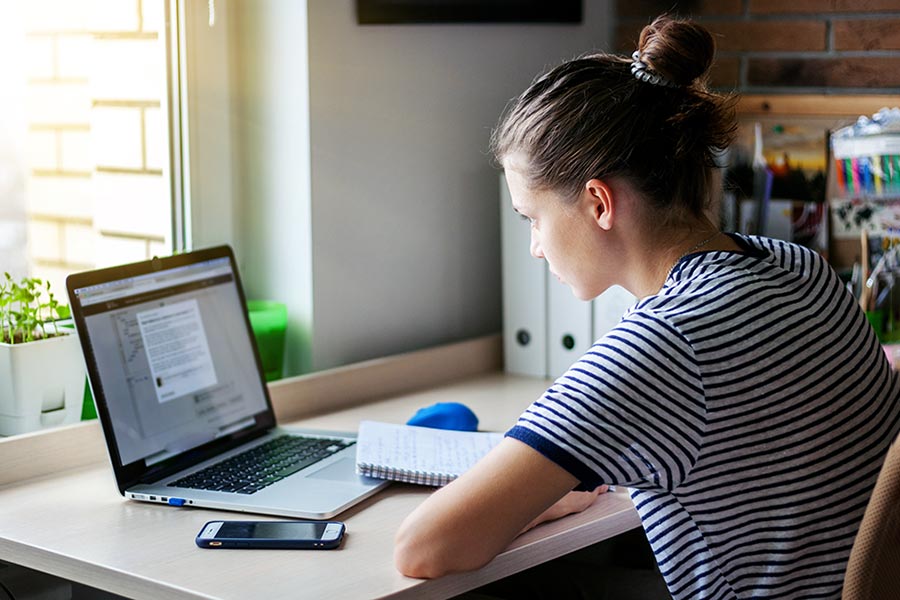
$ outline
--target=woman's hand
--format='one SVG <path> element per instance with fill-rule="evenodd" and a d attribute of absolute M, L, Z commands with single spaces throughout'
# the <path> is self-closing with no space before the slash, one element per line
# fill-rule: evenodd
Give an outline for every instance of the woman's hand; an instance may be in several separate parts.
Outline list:
<path fill-rule="evenodd" d="M 529 523 L 520 533 L 524 533 L 537 525 L 547 521 L 555 520 L 571 514 L 581 512 L 590 506 L 600 494 L 607 492 L 609 486 L 605 485 L 601 485 L 591 491 L 573 491 L 568 493 Z"/>

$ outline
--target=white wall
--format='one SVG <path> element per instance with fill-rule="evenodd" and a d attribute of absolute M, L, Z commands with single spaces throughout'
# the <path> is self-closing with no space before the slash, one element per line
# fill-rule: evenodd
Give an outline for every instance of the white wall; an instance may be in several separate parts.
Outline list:
<path fill-rule="evenodd" d="M 497 176 L 487 153 L 490 132 L 507 101 L 525 88 L 540 70 L 583 52 L 609 46 L 611 9 L 608 0 L 585 0 L 585 21 L 579 25 L 431 25 L 357 26 L 354 0 L 309 0 L 305 4 L 290 0 L 238 1 L 235 54 L 241 98 L 235 158 L 242 180 L 241 250 L 247 287 L 255 297 L 265 294 L 292 304 L 291 326 L 301 334 L 291 339 L 290 373 L 323 368 L 501 331 L 500 253 Z M 306 75 L 308 74 L 309 163 L 304 145 Z"/>
<path fill-rule="evenodd" d="M 233 0 L 226 5 L 230 11 L 231 61 L 233 71 L 232 96 L 234 100 L 232 158 L 237 182 L 239 215 L 235 235 L 243 280 L 248 298 L 278 300 L 287 304 L 289 314 L 286 374 L 297 374 L 310 371 L 312 364 L 310 329 L 313 318 L 312 296 L 310 192 L 307 2 L 296 0 Z"/>
<path fill-rule="evenodd" d="M 181 119 L 186 121 L 189 136 L 181 141 L 187 164 L 184 174 L 183 191 L 190 199 L 190 209 L 185 216 L 187 245 L 191 248 L 201 248 L 226 243 L 232 244 L 240 261 L 242 249 L 237 238 L 241 208 L 236 190 L 240 171 L 230 168 L 236 156 L 230 123 L 237 117 L 240 95 L 236 93 L 234 68 L 228 56 L 235 43 L 230 30 L 236 18 L 234 2 L 219 0 L 217 15 L 213 26 L 209 25 L 208 3 L 198 2 L 181 2 L 184 52 L 181 76 L 185 78 L 188 91 L 186 98 L 170 98 L 169 103 L 180 102 Z M 170 116 L 176 128 L 184 125 Z M 177 18 L 171 12 L 168 18 Z"/>

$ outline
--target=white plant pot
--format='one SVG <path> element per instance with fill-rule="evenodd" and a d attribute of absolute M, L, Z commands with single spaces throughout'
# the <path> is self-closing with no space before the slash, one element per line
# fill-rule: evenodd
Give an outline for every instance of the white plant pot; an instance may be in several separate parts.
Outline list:
<path fill-rule="evenodd" d="M 0 435 L 6 436 L 29 432 L 53 426 L 74 423 L 80 420 L 84 398 L 85 372 L 78 335 L 70 334 L 37 341 L 11 345 L 0 342 Z"/>

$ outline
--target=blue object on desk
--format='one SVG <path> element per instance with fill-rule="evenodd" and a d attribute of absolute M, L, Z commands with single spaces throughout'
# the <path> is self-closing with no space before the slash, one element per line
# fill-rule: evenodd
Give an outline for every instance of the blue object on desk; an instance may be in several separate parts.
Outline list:
<path fill-rule="evenodd" d="M 478 419 L 472 410 L 463 404 L 455 402 L 446 403 L 439 403 L 419 409 L 407 422 L 408 425 L 452 430 L 469 431 L 477 431 Z"/>

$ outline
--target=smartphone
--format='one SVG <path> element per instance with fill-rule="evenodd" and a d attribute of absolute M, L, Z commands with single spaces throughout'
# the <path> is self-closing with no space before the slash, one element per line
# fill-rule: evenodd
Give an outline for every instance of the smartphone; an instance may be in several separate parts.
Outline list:
<path fill-rule="evenodd" d="M 345 531 L 345 524 L 337 521 L 210 521 L 205 524 L 196 538 L 196 544 L 202 548 L 280 548 L 303 549 L 332 549 L 339 546 Z"/>

